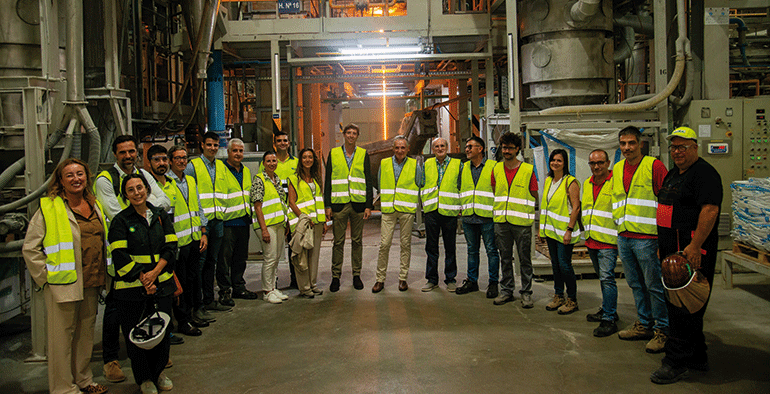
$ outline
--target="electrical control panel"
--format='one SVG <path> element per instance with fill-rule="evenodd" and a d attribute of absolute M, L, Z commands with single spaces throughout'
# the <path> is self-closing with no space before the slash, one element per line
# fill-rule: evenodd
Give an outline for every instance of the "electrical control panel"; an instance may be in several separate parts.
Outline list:
<path fill-rule="evenodd" d="M 768 115 L 770 115 L 770 97 L 758 98 L 745 98 L 743 104 L 743 146 L 744 150 L 743 161 L 744 173 L 746 178 L 753 177 L 770 177 L 770 160 L 768 160 L 768 150 L 770 147 L 770 137 L 768 129 Z"/>

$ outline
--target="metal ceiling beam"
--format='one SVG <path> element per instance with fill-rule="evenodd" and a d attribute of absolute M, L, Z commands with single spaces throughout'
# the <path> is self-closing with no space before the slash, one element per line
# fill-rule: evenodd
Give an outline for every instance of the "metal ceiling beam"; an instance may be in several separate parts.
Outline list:
<path fill-rule="evenodd" d="M 492 58 L 492 54 L 485 52 L 459 53 L 421 54 L 409 54 L 397 55 L 393 54 L 385 56 L 376 55 L 366 56 L 340 56 L 322 57 L 292 58 L 291 51 L 287 51 L 287 59 L 289 64 L 296 66 L 300 66 L 320 64 L 339 63 L 367 64 L 374 63 L 380 64 L 385 63 L 399 63 L 417 61 L 463 60 L 482 59 Z"/>

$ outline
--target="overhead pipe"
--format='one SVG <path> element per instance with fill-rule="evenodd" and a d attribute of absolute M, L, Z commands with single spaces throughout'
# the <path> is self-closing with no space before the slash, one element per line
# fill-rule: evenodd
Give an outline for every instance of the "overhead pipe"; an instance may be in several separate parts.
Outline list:
<path fill-rule="evenodd" d="M 211 47 L 213 40 L 213 35 L 219 8 L 220 0 L 207 1 L 207 6 L 205 7 L 201 16 L 201 22 L 203 37 L 199 44 L 200 45 L 198 55 L 198 70 L 197 74 L 199 79 L 206 79 L 209 57 L 211 52 Z"/>
<path fill-rule="evenodd" d="M 663 90 L 647 100 L 637 103 L 628 104 L 580 105 L 557 107 L 547 109 L 539 111 L 539 114 L 543 115 L 593 113 L 620 112 L 631 112 L 645 110 L 655 106 L 661 102 L 668 99 L 679 84 L 684 73 L 686 58 L 685 52 L 690 53 L 690 42 L 686 35 L 685 14 L 685 0 L 677 0 L 677 7 L 678 37 L 675 43 L 676 51 L 676 58 L 675 69 L 669 82 Z"/>
<path fill-rule="evenodd" d="M 601 0 L 580 0 L 572 6 L 570 12 L 570 16 L 573 21 L 581 22 L 585 22 L 589 20 L 597 13 L 601 6 Z"/>

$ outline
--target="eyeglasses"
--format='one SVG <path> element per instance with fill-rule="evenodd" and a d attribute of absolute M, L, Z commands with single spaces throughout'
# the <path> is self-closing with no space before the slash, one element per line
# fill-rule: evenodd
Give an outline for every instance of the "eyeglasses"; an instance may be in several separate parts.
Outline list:
<path fill-rule="evenodd" d="M 186 156 L 175 156 L 171 158 L 173 159 L 171 160 L 176 161 L 184 161 L 188 160 L 188 157 Z"/>
<path fill-rule="evenodd" d="M 605 161 L 590 161 L 588 162 L 589 166 L 593 166 L 602 165 L 607 162 Z"/>
<path fill-rule="evenodd" d="M 670 145 L 669 147 L 669 151 L 672 152 L 684 152 L 689 148 L 695 145 L 691 144 L 685 144 L 683 145 Z"/>

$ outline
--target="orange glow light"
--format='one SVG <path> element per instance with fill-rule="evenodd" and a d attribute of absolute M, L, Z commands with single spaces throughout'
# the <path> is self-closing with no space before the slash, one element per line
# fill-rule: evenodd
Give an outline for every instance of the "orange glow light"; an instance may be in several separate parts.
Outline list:
<path fill-rule="evenodd" d="M 387 140 L 387 102 L 386 87 L 386 83 L 384 79 L 382 82 L 383 93 L 382 97 L 383 109 L 383 140 Z"/>

